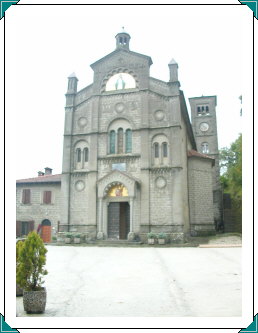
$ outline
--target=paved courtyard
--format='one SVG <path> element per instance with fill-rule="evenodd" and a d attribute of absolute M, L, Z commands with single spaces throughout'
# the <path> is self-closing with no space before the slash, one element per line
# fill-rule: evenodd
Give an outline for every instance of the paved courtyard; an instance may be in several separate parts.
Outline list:
<path fill-rule="evenodd" d="M 49 273 L 45 278 L 47 291 L 47 300 L 46 313 L 39 315 L 28 315 L 23 311 L 22 297 L 17 297 L 17 316 L 75 317 L 116 316 L 147 316 L 154 317 L 189 316 L 193 317 L 202 316 L 241 316 L 241 248 L 201 248 L 193 247 L 185 248 L 139 247 L 109 247 L 55 246 L 48 245 L 47 266 Z"/>

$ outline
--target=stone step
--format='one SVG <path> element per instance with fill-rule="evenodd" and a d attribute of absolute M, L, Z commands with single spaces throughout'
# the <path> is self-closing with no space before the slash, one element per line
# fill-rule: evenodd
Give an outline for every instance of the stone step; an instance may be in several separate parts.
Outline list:
<path fill-rule="evenodd" d="M 94 241 L 95 244 L 100 245 L 129 245 L 133 245 L 137 246 L 143 244 L 143 242 L 141 241 L 133 241 L 113 239 L 109 239 L 107 240 L 98 240 Z"/>

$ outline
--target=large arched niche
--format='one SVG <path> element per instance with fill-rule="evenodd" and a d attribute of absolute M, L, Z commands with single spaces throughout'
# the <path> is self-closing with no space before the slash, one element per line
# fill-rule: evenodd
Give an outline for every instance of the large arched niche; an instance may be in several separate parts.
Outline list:
<path fill-rule="evenodd" d="M 122 195 L 118 195 L 119 196 L 125 196 L 129 198 L 130 197 L 132 198 L 136 196 L 136 188 L 138 183 L 138 185 L 141 183 L 140 180 L 135 178 L 136 177 L 129 176 L 125 173 L 121 172 L 117 170 L 114 170 L 99 180 L 97 184 L 98 190 L 98 197 L 101 198 L 107 198 L 110 193 L 109 191 L 111 190 L 115 191 L 116 187 L 118 189 L 123 187 L 125 188 L 121 194 L 124 194 Z M 111 197 L 115 197 L 116 195 L 112 195 Z"/>
<path fill-rule="evenodd" d="M 101 93 L 106 92 L 112 92 L 124 90 L 129 89 L 134 89 L 139 87 L 139 83 L 136 75 L 131 71 L 125 68 L 119 68 L 115 70 L 114 70 L 107 75 L 103 80 L 101 86 Z"/>
<path fill-rule="evenodd" d="M 112 182 L 107 185 L 104 190 L 104 196 L 107 197 L 128 197 L 128 190 L 126 186 L 123 183 L 115 181 L 116 182 Z"/>

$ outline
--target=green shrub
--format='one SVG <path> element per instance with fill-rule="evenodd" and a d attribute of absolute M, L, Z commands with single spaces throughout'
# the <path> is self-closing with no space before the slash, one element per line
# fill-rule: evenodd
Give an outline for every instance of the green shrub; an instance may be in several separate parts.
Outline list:
<path fill-rule="evenodd" d="M 52 238 L 53 241 L 57 240 L 57 238 L 58 237 L 54 236 Z"/>
<path fill-rule="evenodd" d="M 156 234 L 152 232 L 149 232 L 147 236 L 148 236 L 149 239 L 153 239 L 156 238 Z"/>
<path fill-rule="evenodd" d="M 28 236 L 22 245 L 18 245 L 18 254 L 16 276 L 16 281 L 18 285 L 22 288 L 27 291 L 31 291 L 40 290 L 44 281 L 42 277 L 48 273 L 44 268 L 46 261 L 46 255 L 47 249 L 46 249 L 42 240 L 38 234 L 34 231 L 30 232 Z"/>
<path fill-rule="evenodd" d="M 17 272 L 17 268 L 19 264 L 19 258 L 21 250 L 23 246 L 23 241 L 20 241 L 20 240 L 16 242 L 16 274 Z"/>
<path fill-rule="evenodd" d="M 73 235 L 75 236 L 73 237 L 78 238 L 82 238 L 82 234 L 81 233 L 77 233 Z"/>
<path fill-rule="evenodd" d="M 161 231 L 158 235 L 158 238 L 161 239 L 165 239 L 166 238 L 166 234 L 162 232 Z"/>
<path fill-rule="evenodd" d="M 69 232 L 65 234 L 65 238 L 73 238 L 74 234 Z"/>

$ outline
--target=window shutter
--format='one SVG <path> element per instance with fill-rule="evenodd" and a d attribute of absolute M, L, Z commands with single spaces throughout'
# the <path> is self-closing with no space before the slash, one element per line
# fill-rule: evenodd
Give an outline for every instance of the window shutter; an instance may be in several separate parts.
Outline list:
<path fill-rule="evenodd" d="M 30 221 L 28 222 L 29 224 L 29 232 L 30 232 L 34 230 L 34 221 Z"/>
<path fill-rule="evenodd" d="M 22 203 L 25 204 L 29 204 L 31 201 L 30 189 L 23 189 L 22 196 Z"/>
<path fill-rule="evenodd" d="M 51 202 L 51 191 L 44 191 L 43 196 L 43 203 L 46 204 L 50 204 Z"/>
<path fill-rule="evenodd" d="M 47 203 L 50 204 L 51 204 L 51 191 L 47 191 Z"/>
<path fill-rule="evenodd" d="M 21 237 L 21 222 L 20 221 L 16 221 L 16 237 Z"/>

